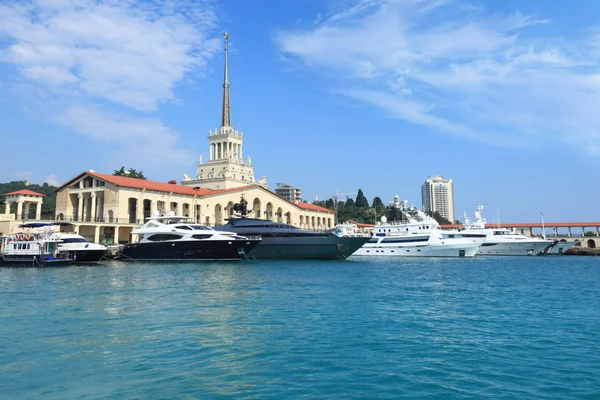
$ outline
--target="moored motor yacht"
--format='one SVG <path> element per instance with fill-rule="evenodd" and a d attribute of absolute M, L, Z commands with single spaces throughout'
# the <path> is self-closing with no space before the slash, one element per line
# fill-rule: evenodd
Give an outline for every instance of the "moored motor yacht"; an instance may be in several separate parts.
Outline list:
<path fill-rule="evenodd" d="M 242 195 L 240 202 L 234 205 L 234 211 L 238 212 L 239 217 L 229 218 L 226 225 L 215 226 L 215 229 L 221 231 L 231 231 L 241 235 L 250 236 L 258 236 L 262 238 L 261 242 L 252 250 L 250 256 L 259 259 L 310 259 L 333 260 L 344 260 L 369 240 L 369 237 L 340 237 L 331 232 L 317 231 L 306 229 L 302 229 L 286 223 L 247 217 L 247 202 Z"/>
<path fill-rule="evenodd" d="M 374 234 L 371 240 L 354 253 L 352 257 L 373 256 L 420 257 L 473 257 L 485 238 L 485 234 L 472 234 L 461 232 L 441 232 L 437 220 L 412 207 L 401 211 L 405 220 L 398 222 L 388 222 L 385 216 L 381 218 L 381 222 L 375 225 L 373 229 Z"/>
<path fill-rule="evenodd" d="M 263 239 L 252 251 L 250 255 L 256 259 L 299 259 L 344 260 L 369 240 L 370 237 L 340 237 L 330 232 L 326 232 L 303 229 L 281 222 L 252 218 L 241 217 L 243 218 L 228 218 L 227 224 L 214 227 L 218 230 L 231 231 L 241 235 L 259 236 Z"/>
<path fill-rule="evenodd" d="M 157 260 L 239 260 L 246 257 L 249 252 L 260 242 L 260 238 L 250 238 L 231 232 L 216 231 L 208 226 L 183 222 L 190 217 L 175 216 L 159 217 L 150 217 L 145 224 L 138 228 L 133 230 L 132 234 L 140 236 L 138 242 L 126 244 L 117 254 L 118 258 L 124 261 Z"/>
<path fill-rule="evenodd" d="M 58 245 L 60 241 L 52 237 L 52 232 L 48 231 L 46 232 L 42 231 L 40 232 L 20 232 L 0 237 L 0 265 L 7 266 L 38 266 L 63 265 L 71 263 L 71 259 L 65 254 L 59 252 Z"/>
<path fill-rule="evenodd" d="M 486 221 L 482 216 L 483 205 L 478 204 L 474 213 L 475 221 L 470 220 L 465 213 L 464 229 L 461 232 L 472 233 L 482 233 L 486 235 L 486 239 L 478 251 L 476 255 L 503 256 L 542 255 L 546 255 L 558 241 L 543 238 L 526 236 L 505 228 L 486 228 Z"/>

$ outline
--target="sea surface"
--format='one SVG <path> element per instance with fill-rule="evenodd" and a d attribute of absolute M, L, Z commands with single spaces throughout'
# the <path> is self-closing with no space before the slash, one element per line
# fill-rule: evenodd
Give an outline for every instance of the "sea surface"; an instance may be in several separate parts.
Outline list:
<path fill-rule="evenodd" d="M 139 263 L 106 262 L 100 265 L 41 268 L 0 268 L 0 398 L 5 399 L 469 399 L 600 399 L 600 258 L 567 256 L 457 259 L 373 259 L 366 261 L 255 261 L 204 263 Z"/>

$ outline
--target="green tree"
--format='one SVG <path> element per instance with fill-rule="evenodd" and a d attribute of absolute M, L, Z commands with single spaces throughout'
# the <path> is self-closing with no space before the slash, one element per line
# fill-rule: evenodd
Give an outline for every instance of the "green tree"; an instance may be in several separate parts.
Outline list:
<path fill-rule="evenodd" d="M 442 216 L 441 215 L 438 211 L 435 211 L 433 214 L 430 212 L 425 213 L 432 217 L 441 225 L 450 225 L 453 223 L 452 222 Z"/>
<path fill-rule="evenodd" d="M 372 204 L 372 207 L 375 211 L 376 216 L 382 217 L 380 216 L 385 215 L 386 215 L 386 208 L 382 201 L 380 197 L 375 197 Z"/>
<path fill-rule="evenodd" d="M 0 183 L 0 212 L 4 212 L 5 202 L 5 198 L 1 195 L 23 189 L 27 189 L 44 195 L 41 211 L 41 219 L 53 219 L 55 215 L 56 203 L 56 193 L 53 191 L 57 188 L 45 182 L 41 185 L 37 184 L 27 184 L 23 181 L 13 181 L 6 183 Z M 29 214 L 33 219 L 35 216 L 35 206 L 32 205 Z M 17 205 L 13 204 L 11 207 L 10 212 L 14 214 L 17 210 Z"/>
<path fill-rule="evenodd" d="M 331 210 L 334 210 L 335 207 L 334 200 L 330 198 L 331 199 L 329 199 L 325 201 L 325 205 L 324 207 Z"/>
<path fill-rule="evenodd" d="M 137 171 L 136 169 L 130 168 L 127 171 L 123 165 L 120 169 L 115 169 L 112 175 L 117 176 L 121 176 L 140 179 L 146 180 L 146 178 L 143 173 L 143 171 Z"/>
<path fill-rule="evenodd" d="M 401 210 L 393 206 L 388 206 L 387 208 L 387 212 L 386 214 L 388 221 L 402 221 L 403 219 L 402 213 Z"/>
<path fill-rule="evenodd" d="M 325 201 L 320 200 L 316 200 L 311 204 L 316 205 L 322 207 L 323 207 L 327 208 L 326 207 L 327 202 Z"/>
<path fill-rule="evenodd" d="M 356 207 L 369 207 L 369 203 L 367 199 L 364 195 L 362 189 L 359 189 L 358 192 L 355 203 Z"/>
<path fill-rule="evenodd" d="M 116 176 L 126 176 L 126 171 L 124 166 L 123 166 L 119 169 L 114 170 L 113 174 L 111 175 Z"/>

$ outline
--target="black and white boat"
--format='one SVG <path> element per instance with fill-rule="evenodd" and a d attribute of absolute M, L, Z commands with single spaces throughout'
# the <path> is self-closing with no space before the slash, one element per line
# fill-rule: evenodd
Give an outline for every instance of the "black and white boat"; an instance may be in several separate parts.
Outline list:
<path fill-rule="evenodd" d="M 190 217 L 172 216 L 166 217 L 152 217 L 141 227 L 133 230 L 132 234 L 139 235 L 139 241 L 134 243 L 128 243 L 116 254 L 120 260 L 129 261 L 154 260 L 158 261 L 175 260 L 239 260 L 246 257 L 253 248 L 260 243 L 261 238 L 250 238 L 231 232 L 216 231 L 208 226 L 183 222 Z"/>
<path fill-rule="evenodd" d="M 68 233 L 58 232 L 54 234 L 55 238 L 60 240 L 58 245 L 60 253 L 64 253 L 76 263 L 97 263 L 106 255 L 108 248 L 103 245 L 90 242 L 81 235 L 74 233 Z"/>

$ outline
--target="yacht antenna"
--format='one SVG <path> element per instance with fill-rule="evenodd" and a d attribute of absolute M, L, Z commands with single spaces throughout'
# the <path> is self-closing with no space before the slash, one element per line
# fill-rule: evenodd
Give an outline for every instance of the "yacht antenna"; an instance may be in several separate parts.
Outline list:
<path fill-rule="evenodd" d="M 543 212 L 541 212 L 542 229 L 542 238 L 545 239 L 546 239 L 545 229 L 544 224 L 544 219 Z"/>

